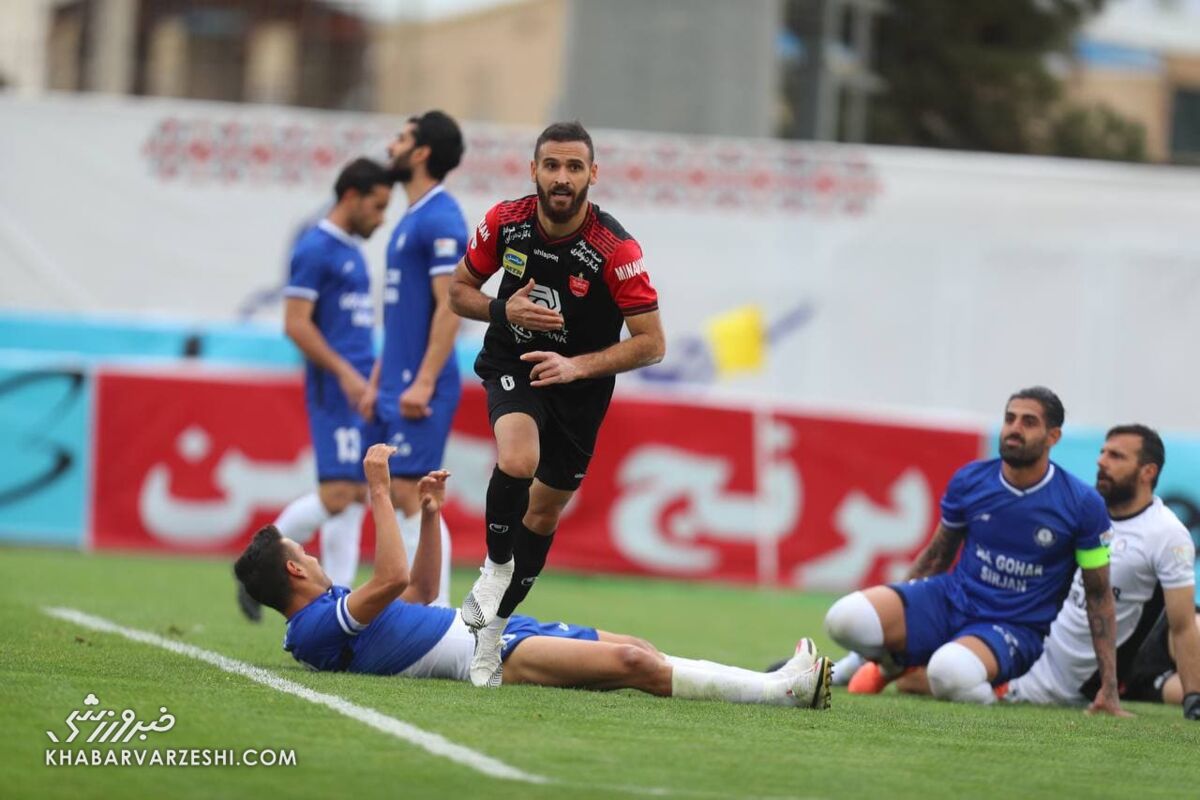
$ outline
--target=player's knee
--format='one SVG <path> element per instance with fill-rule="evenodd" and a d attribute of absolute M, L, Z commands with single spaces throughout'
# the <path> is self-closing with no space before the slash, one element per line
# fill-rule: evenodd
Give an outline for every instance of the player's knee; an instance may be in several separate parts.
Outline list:
<path fill-rule="evenodd" d="M 531 530 L 539 532 L 551 532 L 556 530 L 564 505 L 554 502 L 539 501 L 535 496 L 531 495 L 525 518 L 525 523 Z"/>
<path fill-rule="evenodd" d="M 319 488 L 319 498 L 324 508 L 331 516 L 339 514 L 347 508 L 356 498 L 356 488 L 353 484 L 346 482 L 339 482 L 335 483 L 323 483 Z"/>
<path fill-rule="evenodd" d="M 927 672 L 931 693 L 939 699 L 958 701 L 976 701 L 976 697 L 992 694 L 987 679 L 987 669 L 981 660 L 968 648 L 956 642 L 950 642 L 937 649 L 931 657 L 927 667 Z"/>
<path fill-rule="evenodd" d="M 826 614 L 824 622 L 826 633 L 842 647 L 869 657 L 877 657 L 882 654 L 882 628 L 877 612 L 871 603 L 861 591 L 856 591 L 837 600 Z"/>
<path fill-rule="evenodd" d="M 390 492 L 393 506 L 406 514 L 414 514 L 419 508 L 419 495 L 417 489 L 417 482 L 413 480 L 394 478 L 391 483 Z"/>
<path fill-rule="evenodd" d="M 512 452 L 500 452 L 497 462 L 500 470 L 510 477 L 520 479 L 532 479 L 537 469 L 538 463 L 538 455 L 535 451 L 523 450 L 519 450 Z"/>
<path fill-rule="evenodd" d="M 618 646 L 616 655 L 623 673 L 629 676 L 643 675 L 649 673 L 658 665 L 659 659 L 649 652 L 633 644 L 623 644 Z"/>

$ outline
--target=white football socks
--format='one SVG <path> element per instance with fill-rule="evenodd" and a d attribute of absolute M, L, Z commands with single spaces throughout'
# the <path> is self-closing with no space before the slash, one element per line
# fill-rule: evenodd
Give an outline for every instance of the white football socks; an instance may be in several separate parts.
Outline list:
<path fill-rule="evenodd" d="M 789 693 L 794 677 L 783 673 L 762 673 L 707 661 L 700 661 L 670 656 L 665 656 L 672 667 L 672 696 L 689 699 L 712 699 L 730 702 L 778 705 L 796 705 L 797 701 Z"/>
<path fill-rule="evenodd" d="M 443 518 L 441 522 L 441 541 L 442 557 L 438 596 L 430 605 L 437 606 L 449 607 L 450 589 L 451 545 L 448 529 Z M 420 529 L 421 511 L 411 516 L 406 516 L 398 510 L 396 516 L 409 561 L 410 567 L 414 562 L 420 538 Z"/>
<path fill-rule="evenodd" d="M 849 683 L 855 672 L 867 662 L 860 654 L 851 651 L 836 662 L 832 669 L 832 685 L 839 686 L 844 686 Z"/>
<path fill-rule="evenodd" d="M 322 503 L 318 493 L 314 491 L 293 501 L 284 508 L 274 523 L 283 536 L 304 545 L 310 540 L 317 529 L 330 519 L 330 515 Z"/>
<path fill-rule="evenodd" d="M 825 629 L 829 636 L 846 649 L 857 653 L 869 660 L 880 661 L 885 655 L 882 624 L 874 607 L 861 591 L 857 591 L 841 598 L 833 604 L 827 613 L 824 621 Z"/>
<path fill-rule="evenodd" d="M 956 642 L 950 642 L 936 649 L 927 666 L 927 674 L 932 694 L 938 699 L 987 705 L 996 702 L 995 694 L 987 678 L 987 670 L 982 661 L 968 648 Z"/>
<path fill-rule="evenodd" d="M 365 510 L 364 504 L 358 503 L 351 503 L 339 514 L 328 519 L 321 527 L 321 559 L 322 567 L 334 585 L 352 587 L 359 564 L 361 531 Z"/>

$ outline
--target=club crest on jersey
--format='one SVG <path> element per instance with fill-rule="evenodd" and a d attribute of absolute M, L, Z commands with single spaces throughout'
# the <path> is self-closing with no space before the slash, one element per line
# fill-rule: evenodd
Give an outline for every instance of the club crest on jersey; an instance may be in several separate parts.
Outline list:
<path fill-rule="evenodd" d="M 1049 548 L 1054 544 L 1057 538 L 1053 531 L 1045 527 L 1039 527 L 1034 534 L 1034 539 L 1037 544 L 1044 548 Z"/>
<path fill-rule="evenodd" d="M 511 248 L 506 248 L 501 260 L 504 269 L 511 274 L 518 278 L 522 278 L 526 269 L 527 256 Z"/>
<path fill-rule="evenodd" d="M 578 275 L 571 275 L 568 279 L 568 286 L 571 292 L 574 296 L 582 298 L 587 294 L 590 288 L 590 283 L 581 273 Z"/>

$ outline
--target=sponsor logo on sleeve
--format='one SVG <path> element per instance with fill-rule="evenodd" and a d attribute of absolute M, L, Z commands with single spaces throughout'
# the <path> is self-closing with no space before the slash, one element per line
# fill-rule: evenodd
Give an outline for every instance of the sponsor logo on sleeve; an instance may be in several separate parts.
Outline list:
<path fill-rule="evenodd" d="M 454 238 L 440 238 L 434 240 L 433 247 L 435 257 L 452 257 L 458 255 L 457 242 Z"/>
<path fill-rule="evenodd" d="M 527 260 L 527 256 L 511 248 L 506 248 L 501 260 L 504 270 L 518 278 L 522 278 L 524 274 Z"/>
<path fill-rule="evenodd" d="M 644 265 L 642 259 L 637 259 L 635 261 L 616 267 L 616 273 L 619 280 L 624 281 L 634 277 L 645 272 Z"/>

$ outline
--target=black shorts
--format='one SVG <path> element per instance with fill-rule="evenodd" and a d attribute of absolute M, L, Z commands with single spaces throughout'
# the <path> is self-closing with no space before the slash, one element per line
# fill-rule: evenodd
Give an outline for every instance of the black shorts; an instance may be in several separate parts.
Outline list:
<path fill-rule="evenodd" d="M 1163 592 L 1160 585 L 1155 587 L 1152 598 L 1143 605 L 1142 615 L 1134 632 L 1117 650 L 1117 674 L 1120 697 L 1127 700 L 1150 702 L 1162 702 L 1162 685 L 1177 671 L 1169 653 L 1168 640 L 1169 628 L 1166 618 Z M 1098 671 L 1081 688 L 1081 693 L 1090 700 L 1094 699 L 1100 684 Z"/>
<path fill-rule="evenodd" d="M 592 456 L 599 430 L 610 402 L 615 382 L 612 377 L 544 387 L 530 387 L 529 373 L 533 365 L 522 362 L 500 362 L 489 360 L 482 353 L 474 365 L 487 393 L 489 420 L 493 428 L 500 417 L 510 413 L 525 413 L 534 419 L 539 431 L 540 458 L 535 477 L 547 486 L 564 491 L 575 491 L 581 484 Z"/>

